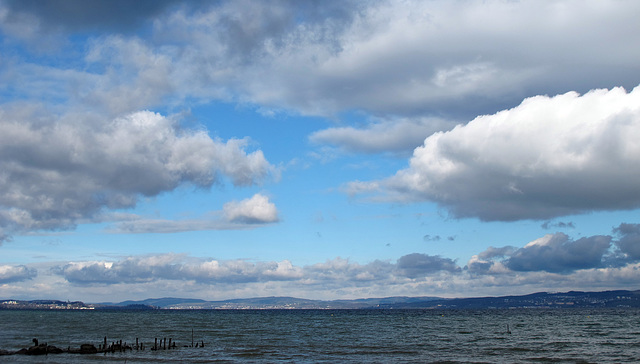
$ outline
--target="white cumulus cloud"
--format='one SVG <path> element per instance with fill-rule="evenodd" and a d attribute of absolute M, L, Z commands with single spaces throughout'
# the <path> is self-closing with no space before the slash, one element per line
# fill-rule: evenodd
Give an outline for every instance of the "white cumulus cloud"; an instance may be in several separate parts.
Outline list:
<path fill-rule="evenodd" d="M 382 189 L 393 198 L 408 201 L 433 201 L 447 208 L 457 217 L 476 217 L 482 220 L 548 219 L 553 217 L 599 210 L 630 209 L 640 207 L 640 134 L 640 86 L 628 93 L 622 88 L 593 90 L 583 95 L 572 92 L 552 97 L 538 96 L 525 99 L 519 106 L 490 115 L 480 116 L 465 125 L 460 125 L 450 131 L 437 133 L 427 138 L 422 146 L 415 150 L 408 167 L 387 180 L 370 182 L 353 182 L 350 187 L 353 192 Z"/>
<path fill-rule="evenodd" d="M 259 150 L 247 152 L 247 139 L 232 139 L 225 141 L 211 138 L 206 131 L 181 129 L 175 119 L 148 111 L 141 111 L 105 120 L 94 115 L 68 114 L 56 118 L 35 107 L 0 109 L 0 234 L 8 237 L 12 232 L 65 229 L 72 228 L 77 222 L 90 220 L 105 210 L 135 207 L 140 196 L 155 196 L 188 183 L 203 188 L 228 180 L 238 186 L 261 184 L 275 169 Z"/>
<path fill-rule="evenodd" d="M 278 221 L 278 212 L 274 203 L 270 202 L 268 197 L 261 194 L 256 194 L 253 197 L 239 201 L 234 201 L 226 203 L 223 208 L 223 212 L 228 221 L 234 222 L 255 223 L 268 223 Z"/>

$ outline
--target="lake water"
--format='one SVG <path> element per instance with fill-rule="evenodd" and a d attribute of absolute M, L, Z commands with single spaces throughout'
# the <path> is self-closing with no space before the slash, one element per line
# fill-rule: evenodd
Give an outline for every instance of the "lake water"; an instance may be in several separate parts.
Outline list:
<path fill-rule="evenodd" d="M 13 351 L 30 346 L 33 338 L 61 348 L 78 347 L 84 343 L 101 344 L 106 335 L 109 342 L 121 340 L 133 344 L 137 338 L 147 346 L 147 350 L 81 355 L 68 353 L 34 357 L 20 355 L 0 356 L 0 362 L 84 363 L 91 362 L 144 363 L 172 362 L 201 363 L 217 362 L 228 363 L 446 363 L 502 363 L 535 362 L 600 363 L 640 362 L 640 310 L 590 309 L 525 309 L 521 310 L 249 310 L 209 311 L 18 311 L 0 310 L 0 349 Z M 178 349 L 151 351 L 155 338 L 172 338 L 178 345 Z M 205 342 L 204 348 L 181 347 L 192 343 L 192 329 L 195 342 Z"/>

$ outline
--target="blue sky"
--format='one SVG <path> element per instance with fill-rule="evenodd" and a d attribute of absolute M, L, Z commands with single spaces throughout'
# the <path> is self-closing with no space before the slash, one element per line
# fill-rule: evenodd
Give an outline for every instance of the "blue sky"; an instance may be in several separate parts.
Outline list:
<path fill-rule="evenodd" d="M 99 302 L 169 296 L 209 299 L 273 296 L 330 299 L 403 295 L 460 297 L 571 290 L 637 289 L 640 282 L 640 79 L 640 3 L 633 1 L 248 1 L 0 1 L 0 298 L 30 299 L 45 298 Z"/>

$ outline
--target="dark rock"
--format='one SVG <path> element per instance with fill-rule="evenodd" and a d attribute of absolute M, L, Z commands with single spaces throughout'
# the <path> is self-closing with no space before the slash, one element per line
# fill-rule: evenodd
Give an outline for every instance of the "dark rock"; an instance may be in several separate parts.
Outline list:
<path fill-rule="evenodd" d="M 98 352 L 97 348 L 92 344 L 82 344 L 80 348 L 80 354 L 94 354 Z"/>
<path fill-rule="evenodd" d="M 64 352 L 62 349 L 54 346 L 49 345 L 46 347 L 48 355 L 49 354 L 59 354 Z"/>
<path fill-rule="evenodd" d="M 41 345 L 29 347 L 28 349 L 22 349 L 15 354 L 34 355 L 58 354 L 65 352 L 63 350 L 54 346 L 45 344 L 39 344 Z"/>
<path fill-rule="evenodd" d="M 47 349 L 47 345 L 46 344 L 42 344 L 37 346 L 29 347 L 24 354 L 27 355 L 46 355 L 48 351 Z"/>

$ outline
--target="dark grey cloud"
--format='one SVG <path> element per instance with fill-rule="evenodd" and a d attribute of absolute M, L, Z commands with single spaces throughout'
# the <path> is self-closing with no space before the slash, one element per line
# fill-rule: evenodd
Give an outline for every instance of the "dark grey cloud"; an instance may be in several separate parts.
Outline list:
<path fill-rule="evenodd" d="M 571 229 L 575 228 L 575 226 L 573 222 L 561 222 L 563 221 L 554 222 L 550 221 L 546 221 L 540 226 L 544 229 L 552 229 L 556 228 L 561 229 L 571 228 Z"/>
<path fill-rule="evenodd" d="M 414 253 L 403 256 L 398 259 L 397 266 L 398 271 L 403 275 L 410 278 L 414 278 L 423 277 L 440 271 L 451 272 L 456 272 L 460 270 L 454 261 L 448 258 L 443 258 L 439 256 L 434 256 L 418 253 Z"/>
<path fill-rule="evenodd" d="M 615 242 L 615 244 L 624 255 L 629 259 L 636 261 L 640 260 L 640 224 L 623 223 L 614 229 L 614 232 L 618 238 Z"/>
<path fill-rule="evenodd" d="M 504 262 L 505 266 L 514 271 L 544 271 L 556 273 L 565 273 L 581 269 L 599 268 L 603 266 L 603 258 L 610 248 L 612 237 L 601 235 L 581 238 L 573 241 L 565 233 L 556 233 L 547 235 L 526 245 L 512 253 Z"/>
<path fill-rule="evenodd" d="M 543 272 L 569 274 L 579 270 L 597 268 L 601 269 L 606 268 L 635 269 L 631 267 L 640 261 L 640 224 L 623 223 L 613 229 L 613 235 L 596 235 L 575 240 L 563 233 L 548 234 L 541 238 L 535 240 L 520 248 L 509 246 L 499 248 L 490 247 L 471 258 L 467 264 L 466 269 L 475 274 L 502 274 L 512 272 Z"/>
<path fill-rule="evenodd" d="M 237 71 L 241 73 L 243 68 L 249 72 L 253 72 L 254 66 L 260 63 L 260 59 L 271 60 L 272 52 L 287 52 L 290 47 L 307 46 L 306 42 L 317 42 L 333 52 L 339 51 L 341 47 L 337 40 L 357 15 L 360 5 L 352 1 L 330 3 L 314 1 L 271 0 L 269 1 L 220 1 L 215 3 L 204 1 L 200 3 L 183 2 L 187 11 L 169 14 L 156 23 L 154 40 L 161 45 L 165 41 L 173 42 L 177 39 L 184 42 L 183 46 L 185 50 L 202 52 L 189 60 L 196 63 L 187 66 L 197 68 L 201 75 L 211 81 L 216 82 L 215 78 L 210 78 L 210 72 L 217 73 L 227 67 L 239 67 Z M 218 66 L 201 68 L 203 62 L 208 60 Z M 240 92 L 245 90 L 228 85 Z M 208 44 L 201 44 L 201 36 Z"/>
<path fill-rule="evenodd" d="M 441 239 L 442 238 L 438 235 L 430 235 L 428 234 L 423 236 L 423 240 L 429 242 L 436 241 L 440 241 Z"/>
<path fill-rule="evenodd" d="M 14 283 L 32 279 L 36 277 L 38 274 L 36 269 L 30 268 L 24 265 L 0 265 L 0 284 Z"/>
<path fill-rule="evenodd" d="M 109 30 L 117 32 L 127 32 L 133 30 L 144 22 L 158 15 L 172 5 L 185 2 L 181 0 L 138 0 L 134 1 L 124 0 L 95 0 L 91 1 L 73 0 L 52 0 L 48 1 L 28 0 L 4 0 L 3 3 L 10 13 L 7 15 L 8 21 L 25 14 L 33 15 L 44 29 L 56 29 L 72 31 L 91 30 Z M 205 3 L 196 0 L 197 3 Z"/>

